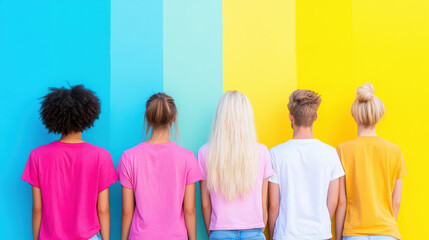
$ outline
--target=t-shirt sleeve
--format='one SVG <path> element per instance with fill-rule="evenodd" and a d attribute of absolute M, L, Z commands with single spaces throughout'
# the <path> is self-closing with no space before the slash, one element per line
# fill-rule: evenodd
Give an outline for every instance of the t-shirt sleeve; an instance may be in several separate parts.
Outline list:
<path fill-rule="evenodd" d="M 345 175 L 345 173 L 339 157 L 337 152 L 335 151 L 333 151 L 333 160 L 334 158 L 333 167 L 331 173 L 330 181 L 332 181 L 341 177 Z"/>
<path fill-rule="evenodd" d="M 279 184 L 278 169 L 276 161 L 276 157 L 274 152 L 271 149 L 270 154 L 273 169 L 273 173 L 269 179 L 269 183 L 270 182 L 274 183 Z"/>
<path fill-rule="evenodd" d="M 338 156 L 340 160 L 344 167 L 343 157 L 342 159 L 341 149 L 339 145 L 336 149 L 337 153 Z"/>
<path fill-rule="evenodd" d="M 264 168 L 264 174 L 263 179 L 271 177 L 274 173 L 274 171 L 272 165 L 271 157 L 269 152 L 267 148 L 264 145 L 263 151 L 262 158 L 263 156 Z"/>
<path fill-rule="evenodd" d="M 111 155 L 107 151 L 107 153 L 100 154 L 100 167 L 99 182 L 98 189 L 99 193 L 109 187 L 116 182 L 118 178 L 117 173 L 115 169 Z"/>
<path fill-rule="evenodd" d="M 399 159 L 398 168 L 396 176 L 396 179 L 400 179 L 404 177 L 408 172 L 407 168 L 406 167 L 402 152 L 400 152 L 399 155 Z"/>
<path fill-rule="evenodd" d="M 207 151 L 206 150 L 203 146 L 198 152 L 198 162 L 200 173 L 202 177 L 201 181 L 202 180 L 206 180 L 207 178 L 206 160 Z"/>
<path fill-rule="evenodd" d="M 33 155 L 31 153 L 28 159 L 22 176 L 21 179 L 27 182 L 33 186 L 39 188 L 40 188 L 39 179 L 39 172 L 37 164 L 37 160 Z"/>
<path fill-rule="evenodd" d="M 187 170 L 186 179 L 186 185 L 192 184 L 198 181 L 202 180 L 202 178 L 199 167 L 198 162 L 194 154 L 195 153 L 191 153 L 189 158 L 187 166 L 188 166 Z"/>
<path fill-rule="evenodd" d="M 132 170 L 129 164 L 129 159 L 128 159 L 126 154 L 124 153 L 123 153 L 118 164 L 117 170 L 118 172 L 119 181 L 122 186 L 127 188 L 134 189 L 133 186 L 133 179 L 131 174 L 132 172 Z"/>

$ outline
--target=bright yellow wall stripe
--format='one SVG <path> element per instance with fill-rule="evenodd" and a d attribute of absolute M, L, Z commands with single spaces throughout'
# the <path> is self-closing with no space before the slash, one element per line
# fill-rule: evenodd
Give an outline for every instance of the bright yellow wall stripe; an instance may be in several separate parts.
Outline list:
<path fill-rule="evenodd" d="M 350 113 L 350 108 L 357 87 L 366 82 L 371 82 L 375 87 L 376 93 L 384 102 L 387 111 L 377 129 L 379 135 L 398 144 L 402 149 L 409 172 L 404 179 L 403 200 L 398 222 L 403 239 L 429 239 L 429 233 L 426 228 L 429 211 L 428 203 L 429 193 L 429 161 L 427 161 L 427 139 L 429 132 L 427 121 L 429 114 L 426 104 L 429 86 L 429 47 L 429 5 L 429 1 L 412 0 L 388 1 L 359 0 L 349 1 L 336 0 L 330 1 L 309 0 L 297 2 L 296 10 L 298 87 L 314 89 L 322 94 L 322 103 L 319 113 L 319 118 L 315 125 L 315 136 L 320 139 L 334 146 L 356 136 L 356 126 Z"/>
<path fill-rule="evenodd" d="M 280 143 L 291 137 L 291 131 L 286 104 L 289 95 L 296 87 L 295 22 L 295 0 L 258 1 L 254 0 L 236 0 L 232 1 L 223 1 L 223 90 L 241 90 L 250 100 L 254 110 L 259 142 L 271 147 Z"/>
<path fill-rule="evenodd" d="M 428 141 L 429 129 L 428 125 L 429 111 L 427 105 L 429 82 L 429 1 L 413 0 L 390 1 L 386 0 L 373 1 L 369 0 L 355 0 L 353 4 L 352 12 L 353 18 L 353 75 L 355 81 L 370 81 L 374 83 L 378 96 L 383 100 L 386 107 L 386 114 L 378 129 L 380 135 L 400 145 L 403 152 L 409 173 L 404 179 L 403 200 L 399 220 L 399 226 L 403 239 L 429 239 L 429 234 L 427 227 L 429 212 L 428 200 L 429 196 L 429 180 Z"/>
<path fill-rule="evenodd" d="M 383 0 L 375 2 L 371 0 L 349 1 L 334 0 L 329 2 L 315 0 L 297 1 L 295 22 L 295 0 L 269 2 L 240 0 L 223 2 L 223 47 L 224 91 L 237 89 L 245 93 L 250 99 L 254 107 L 256 124 L 260 142 L 270 147 L 291 138 L 291 131 L 287 117 L 287 97 L 296 87 L 312 89 L 322 94 L 322 102 L 315 128 L 315 137 L 334 146 L 356 136 L 356 126 L 350 114 L 350 107 L 357 87 L 365 82 L 373 82 L 377 94 L 386 104 L 386 114 L 378 128 L 378 133 L 385 138 L 401 145 L 409 172 L 404 181 L 403 203 L 399 219 L 399 225 L 403 239 L 427 239 L 429 235 L 424 229 L 429 210 L 426 203 L 429 196 L 427 185 L 429 181 L 429 165 L 426 159 L 426 141 L 429 131 L 427 120 L 429 113 L 425 104 L 429 87 L 429 49 L 427 44 L 429 37 L 429 2 L 416 0 L 404 1 L 393 1 Z"/>

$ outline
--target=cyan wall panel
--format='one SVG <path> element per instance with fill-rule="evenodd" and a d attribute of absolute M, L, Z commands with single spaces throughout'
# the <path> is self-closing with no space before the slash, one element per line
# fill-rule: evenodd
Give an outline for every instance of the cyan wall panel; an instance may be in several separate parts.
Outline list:
<path fill-rule="evenodd" d="M 109 147 L 109 106 L 110 84 L 109 36 L 110 2 L 94 0 L 54 1 L 28 1 L 0 0 L 0 100 L 1 106 L 0 123 L 3 127 L 0 132 L 0 153 L 2 157 L 0 172 L 0 219 L 1 239 L 32 239 L 31 225 L 32 213 L 32 198 L 30 185 L 20 179 L 31 149 L 58 139 L 58 135 L 48 134 L 39 119 L 38 113 L 40 97 L 47 93 L 47 87 L 81 83 L 96 91 L 102 102 L 102 113 L 99 120 L 95 121 L 95 127 L 84 134 L 84 139 L 102 147 Z"/>
<path fill-rule="evenodd" d="M 151 94 L 162 91 L 163 85 L 163 6 L 162 1 L 118 0 L 111 0 L 111 7 L 111 121 L 111 142 L 110 149 L 116 166 L 123 151 L 139 143 L 142 139 L 144 108 L 146 100 Z M 120 239 L 121 197 L 120 183 L 116 182 L 110 190 L 111 217 L 112 239 Z"/>
<path fill-rule="evenodd" d="M 174 97 L 178 108 L 178 123 L 180 134 L 181 145 L 197 154 L 198 148 L 208 141 L 212 120 L 218 100 L 221 96 L 223 87 L 222 54 L 222 0 L 201 1 L 197 0 L 187 1 L 164 0 L 164 91 Z M 197 186 L 196 200 L 197 212 L 197 239 L 207 239 L 207 235 L 202 217 L 199 186 Z"/>

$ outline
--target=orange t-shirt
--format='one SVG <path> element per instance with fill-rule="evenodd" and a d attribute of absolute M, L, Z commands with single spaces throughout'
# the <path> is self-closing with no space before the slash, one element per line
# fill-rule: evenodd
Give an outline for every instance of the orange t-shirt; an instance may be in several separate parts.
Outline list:
<path fill-rule="evenodd" d="M 345 176 L 347 200 L 347 205 L 346 216 L 344 225 L 343 236 L 385 235 L 400 239 L 401 237 L 394 215 L 392 205 L 392 195 L 396 180 L 402 178 L 407 172 L 401 151 L 397 145 L 385 140 L 378 136 L 370 136 L 366 137 L 357 137 L 356 139 L 343 143 L 338 146 L 337 150 L 345 171 Z"/>

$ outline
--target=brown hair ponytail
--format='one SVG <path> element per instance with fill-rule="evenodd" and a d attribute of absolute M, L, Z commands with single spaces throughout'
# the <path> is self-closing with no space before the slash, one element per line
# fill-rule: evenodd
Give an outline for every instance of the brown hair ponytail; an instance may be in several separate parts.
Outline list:
<path fill-rule="evenodd" d="M 156 93 L 149 98 L 146 103 L 145 120 L 147 124 L 146 135 L 149 133 L 149 130 L 162 129 L 166 129 L 171 128 L 174 123 L 175 126 L 175 131 L 177 135 L 177 126 L 176 122 L 177 118 L 177 110 L 174 99 L 170 96 L 164 93 Z"/>

